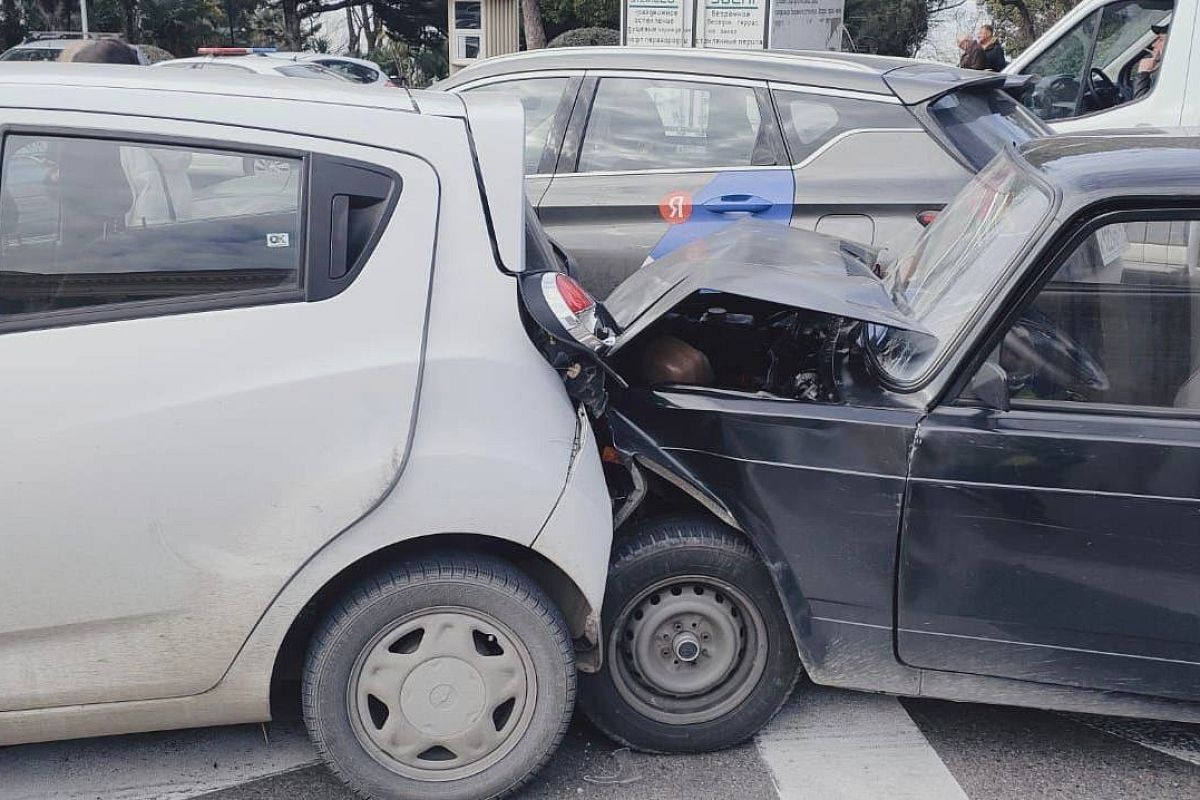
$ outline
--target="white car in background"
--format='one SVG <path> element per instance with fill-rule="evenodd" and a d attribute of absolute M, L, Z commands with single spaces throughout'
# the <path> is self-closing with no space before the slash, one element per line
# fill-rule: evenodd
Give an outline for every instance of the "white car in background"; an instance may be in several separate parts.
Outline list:
<path fill-rule="evenodd" d="M 339 74 L 348 80 L 366 85 L 398 86 L 375 62 L 349 56 L 315 52 L 277 52 L 275 56 L 298 62 L 313 63 Z"/>
<path fill-rule="evenodd" d="M 530 338 L 519 309 L 518 276 L 544 272 L 553 255 L 522 195 L 522 108 L 514 101 L 439 93 L 363 92 L 342 81 L 227 80 L 224 71 L 17 64 L 0 71 L 3 148 L 0 181 L 0 363 L 8 387 L 0 398 L 0 497 L 6 512 L 0 531 L 0 746 L 87 736 L 269 720 L 274 699 L 301 706 L 311 737 L 330 768 L 363 796 L 383 800 L 467 800 L 511 793 L 551 756 L 566 730 L 574 705 L 577 668 L 598 669 L 599 620 L 612 536 L 611 506 L 592 429 Z M 560 305 L 571 306 L 569 277 L 548 283 Z M 275 166 L 245 176 L 240 165 L 257 158 Z"/>
<path fill-rule="evenodd" d="M 327 68 L 319 64 L 279 57 L 273 48 L 212 47 L 198 49 L 199 55 L 194 57 L 174 59 L 151 65 L 153 69 L 179 70 L 183 69 L 217 71 L 225 73 L 262 74 L 303 79 L 342 82 L 355 82 L 338 72 Z"/>

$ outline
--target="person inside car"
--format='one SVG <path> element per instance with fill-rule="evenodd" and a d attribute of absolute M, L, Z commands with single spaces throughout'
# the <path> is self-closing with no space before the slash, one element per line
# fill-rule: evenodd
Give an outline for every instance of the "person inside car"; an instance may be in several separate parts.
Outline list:
<path fill-rule="evenodd" d="M 980 26 L 978 33 L 978 42 L 986 65 L 982 68 L 990 71 L 999 72 L 1003 71 L 1007 64 L 1006 57 L 1002 46 L 996 37 L 993 25 L 986 23 Z"/>
<path fill-rule="evenodd" d="M 1166 44 L 1172 15 L 1168 15 L 1150 27 L 1156 36 L 1149 46 L 1149 55 L 1139 61 L 1136 76 L 1133 83 L 1133 100 L 1139 99 L 1147 95 L 1152 91 L 1157 79 L 1162 62 L 1162 58 Z"/>

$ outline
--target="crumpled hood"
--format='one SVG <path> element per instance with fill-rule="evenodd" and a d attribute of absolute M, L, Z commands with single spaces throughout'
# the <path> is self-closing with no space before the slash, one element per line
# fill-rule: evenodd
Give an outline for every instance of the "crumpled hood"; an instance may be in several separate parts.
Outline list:
<path fill-rule="evenodd" d="M 646 265 L 622 282 L 603 303 L 623 330 L 614 351 L 696 291 L 711 290 L 923 333 L 928 330 L 898 308 L 872 269 L 878 252 L 865 246 L 805 230 L 746 219 L 678 249 L 663 258 Z"/>

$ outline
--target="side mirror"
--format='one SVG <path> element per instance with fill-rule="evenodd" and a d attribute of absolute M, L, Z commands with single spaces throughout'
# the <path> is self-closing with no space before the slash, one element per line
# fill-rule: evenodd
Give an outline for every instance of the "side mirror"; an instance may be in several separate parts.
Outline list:
<path fill-rule="evenodd" d="M 1007 374 L 1001 366 L 993 361 L 985 361 L 972 377 L 960 396 L 962 400 L 976 401 L 988 408 L 999 411 L 1008 411 L 1010 407 L 1009 391 Z"/>

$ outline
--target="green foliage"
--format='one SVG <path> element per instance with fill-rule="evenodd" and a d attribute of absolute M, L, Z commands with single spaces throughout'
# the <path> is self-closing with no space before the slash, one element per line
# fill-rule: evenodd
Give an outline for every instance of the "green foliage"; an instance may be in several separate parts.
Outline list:
<path fill-rule="evenodd" d="M 24 9 L 14 0 L 3 0 L 0 4 L 0 44 L 5 49 L 22 41 L 28 31 Z"/>
<path fill-rule="evenodd" d="M 1078 0 L 983 0 L 983 5 L 993 18 L 998 37 L 1002 40 L 1007 53 L 1011 56 L 1020 52 L 1077 4 Z"/>
<path fill-rule="evenodd" d="M 141 19 L 141 35 L 137 37 L 138 41 L 154 44 L 180 57 L 194 55 L 197 47 L 214 44 L 224 44 L 228 38 L 226 17 L 219 0 L 144 0 L 140 3 Z M 108 27 L 107 30 L 122 30 L 119 23 L 114 27 Z M 103 30 L 97 23 L 96 29 Z"/>
<path fill-rule="evenodd" d="M 449 65 L 447 48 L 444 41 L 440 44 L 412 46 L 404 42 L 386 39 L 365 56 L 378 64 L 385 72 L 403 85 L 413 88 L 423 88 L 448 74 Z"/>
<path fill-rule="evenodd" d="M 609 46 L 620 45 L 620 33 L 617 29 L 598 27 L 587 27 L 570 30 L 560 34 L 548 42 L 547 47 Z"/>
<path fill-rule="evenodd" d="M 547 37 L 555 37 L 567 31 L 588 28 L 620 29 L 620 0 L 538 0 Z"/>
<path fill-rule="evenodd" d="M 931 0 L 846 0 L 844 16 L 845 25 L 858 52 L 911 57 L 926 38 L 928 31 Z"/>

